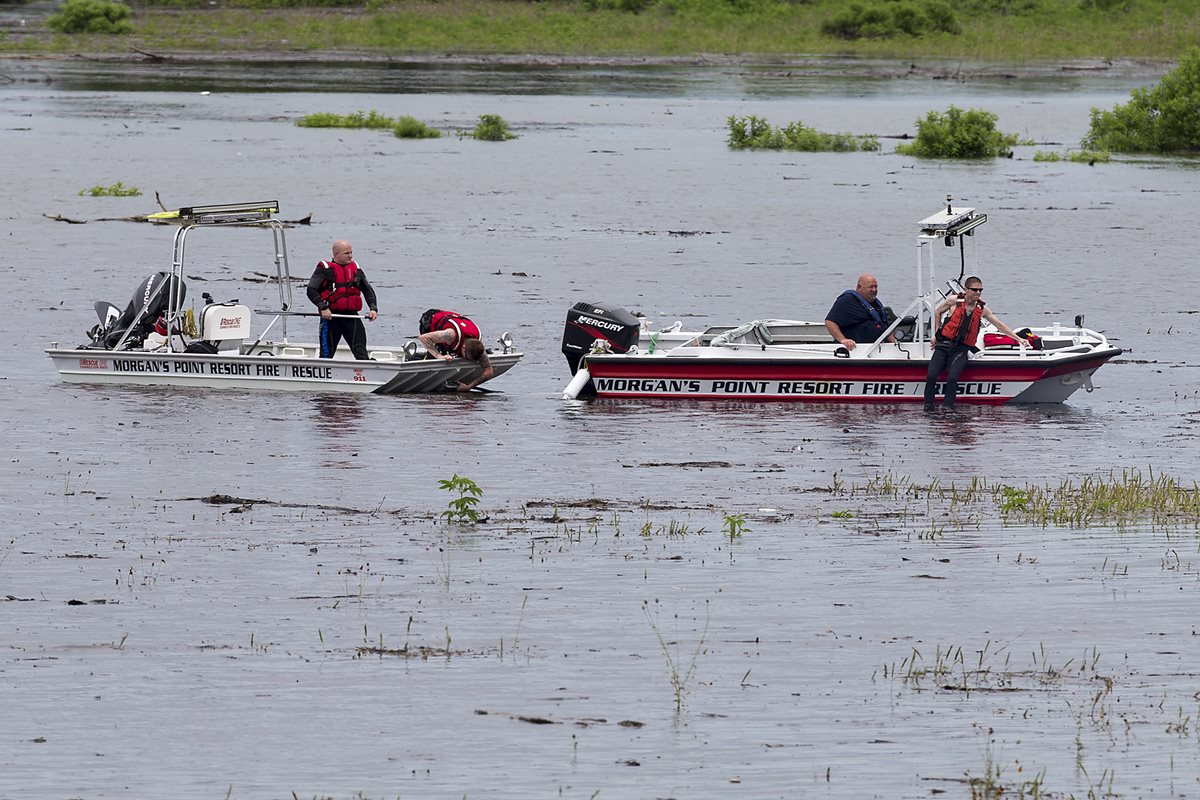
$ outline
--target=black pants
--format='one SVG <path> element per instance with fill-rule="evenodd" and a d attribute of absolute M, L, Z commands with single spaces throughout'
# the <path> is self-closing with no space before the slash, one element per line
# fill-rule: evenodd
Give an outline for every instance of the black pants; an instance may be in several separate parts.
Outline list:
<path fill-rule="evenodd" d="M 944 406 L 948 408 L 954 407 L 958 390 L 957 381 L 967 364 L 970 351 L 968 347 L 940 344 L 934 348 L 927 373 L 924 394 L 924 404 L 926 408 L 932 408 L 936 394 L 936 384 L 940 373 L 945 369 L 946 375 L 944 393 Z"/>
<path fill-rule="evenodd" d="M 369 360 L 366 345 L 367 338 L 364 324 L 360 318 L 349 319 L 342 317 L 335 317 L 328 320 L 322 318 L 320 322 L 319 338 L 320 358 L 332 358 L 340 341 L 344 339 L 350 348 L 355 358 L 359 360 Z"/>

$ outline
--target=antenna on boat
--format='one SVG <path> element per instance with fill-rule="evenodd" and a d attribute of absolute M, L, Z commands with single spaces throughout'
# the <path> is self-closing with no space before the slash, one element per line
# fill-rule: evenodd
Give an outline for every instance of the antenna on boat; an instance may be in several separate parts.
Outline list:
<path fill-rule="evenodd" d="M 952 248 L 957 240 L 959 246 L 960 264 L 960 273 L 956 281 L 961 285 L 965 275 L 965 245 L 964 236 L 968 235 L 972 235 L 968 229 L 957 235 L 952 231 L 948 232 L 944 241 L 945 246 Z M 952 195 L 947 193 L 946 198 L 947 206 L 946 211 L 947 217 L 953 218 L 955 214 L 952 204 Z"/>

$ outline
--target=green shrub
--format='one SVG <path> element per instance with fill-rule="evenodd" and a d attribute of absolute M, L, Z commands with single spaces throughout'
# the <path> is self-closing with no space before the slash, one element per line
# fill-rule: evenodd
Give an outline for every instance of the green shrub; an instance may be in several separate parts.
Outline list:
<path fill-rule="evenodd" d="M 961 33 L 962 29 L 951 7 L 940 0 L 930 0 L 920 5 L 907 2 L 879 4 L 866 6 L 854 2 L 822 24 L 821 30 L 824 35 L 847 40 L 892 38 L 901 34 L 920 38 L 924 33 L 941 32 L 956 35 Z"/>
<path fill-rule="evenodd" d="M 980 158 L 1006 156 L 1011 154 L 1011 149 L 1018 141 L 1018 136 L 1002 134 L 994 128 L 997 116 L 989 112 L 973 109 L 964 111 L 952 105 L 945 113 L 930 111 L 924 119 L 917 120 L 918 134 L 913 143 L 897 145 L 896 153 L 928 158 Z"/>
<path fill-rule="evenodd" d="M 491 114 L 485 114 L 480 116 L 479 120 L 471 135 L 475 140 L 494 141 L 503 141 L 516 138 L 515 134 L 511 133 L 506 122 L 499 115 Z"/>
<path fill-rule="evenodd" d="M 123 3 L 106 0 L 64 0 L 58 12 L 46 18 L 48 27 L 55 31 L 68 34 L 79 33 L 124 34 L 132 32 L 133 25 L 130 19 L 130 8 Z"/>
<path fill-rule="evenodd" d="M 118 197 L 135 196 L 140 196 L 142 193 L 138 187 L 125 187 L 121 181 L 117 182 L 107 187 L 98 185 L 85 189 L 79 190 L 79 196 L 103 197 L 114 196 Z"/>
<path fill-rule="evenodd" d="M 782 150 L 812 152 L 836 152 L 877 151 L 880 146 L 877 136 L 854 136 L 848 133 L 829 134 L 805 127 L 800 121 L 791 123 L 783 128 L 772 127 L 765 119 L 756 116 L 740 117 L 730 115 L 728 119 L 729 133 L 727 141 L 730 148 L 736 150 Z"/>
<path fill-rule="evenodd" d="M 442 135 L 440 131 L 427 125 L 411 116 L 402 116 L 397 119 L 392 127 L 394 135 L 400 138 L 419 139 L 438 138 Z"/>
<path fill-rule="evenodd" d="M 1131 153 L 1153 153 L 1200 152 L 1200 48 L 1194 48 L 1154 87 L 1133 89 L 1129 104 L 1114 106 L 1112 111 L 1091 110 L 1090 132 L 1082 140 L 1082 148 Z"/>

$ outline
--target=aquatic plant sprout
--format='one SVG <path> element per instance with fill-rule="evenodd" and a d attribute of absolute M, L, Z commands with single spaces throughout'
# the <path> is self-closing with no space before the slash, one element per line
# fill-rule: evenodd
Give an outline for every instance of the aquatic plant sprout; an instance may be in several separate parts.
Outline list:
<path fill-rule="evenodd" d="M 449 523 L 474 524 L 485 518 L 475 507 L 483 496 L 483 490 L 471 479 L 456 473 L 451 478 L 439 481 L 439 488 L 458 496 L 450 500 L 447 509 L 440 514 Z"/>

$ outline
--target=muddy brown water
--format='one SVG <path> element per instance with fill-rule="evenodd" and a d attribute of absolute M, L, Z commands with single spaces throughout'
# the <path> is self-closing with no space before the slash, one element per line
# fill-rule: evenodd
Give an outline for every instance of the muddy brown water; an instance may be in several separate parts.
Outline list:
<path fill-rule="evenodd" d="M 675 82 L 613 67 L 487 75 L 467 66 L 412 71 L 400 89 L 347 70 L 317 93 L 277 68 L 211 80 L 202 71 L 156 86 L 144 69 L 100 71 L 12 61 L 0 90 L 9 312 L 3 318 L 3 535 L 0 539 L 0 798 L 555 797 L 969 797 L 968 775 L 1054 796 L 1193 797 L 1199 790 L 1196 605 L 1200 582 L 1195 519 L 1073 527 L 1006 520 L 993 500 L 878 494 L 868 484 L 1052 486 L 1130 468 L 1192 484 L 1199 474 L 1190 220 L 1197 209 L 1195 161 L 1142 158 L 1095 166 L 1033 162 L 1033 152 L 1077 143 L 1093 107 L 1122 102 L 1141 76 L 1075 75 L 1041 81 L 747 80 L 742 69 L 673 69 Z M 768 316 L 818 318 L 860 270 L 872 270 L 888 303 L 903 307 L 912 293 L 915 226 L 949 194 L 990 214 L 977 242 L 989 303 L 1010 324 L 1068 323 L 1079 312 L 1128 351 L 1064 406 L 972 410 L 951 421 L 904 409 L 724 403 L 563 403 L 562 319 L 574 301 L 606 300 L 690 326 Z M 348 238 L 381 296 L 372 341 L 402 340 L 427 306 L 454 306 L 476 318 L 490 337 L 510 329 L 527 358 L 483 397 L 335 397 L 62 385 L 43 351 L 51 341 L 80 342 L 99 298 L 124 306 L 140 277 L 169 265 L 168 231 L 100 219 L 152 212 L 154 190 L 170 205 L 279 199 L 287 219 L 313 212 L 314 225 L 287 230 L 294 272 L 305 275 L 334 238 Z M 828 130 L 893 133 L 949 103 L 997 112 L 1001 128 L 1043 144 L 1018 147 L 1014 159 L 952 165 L 877 154 L 732 153 L 724 145 L 726 116 L 753 114 Z M 255 302 L 271 252 L 261 234 L 236 230 L 191 238 L 188 294 Z M 456 137 L 412 143 L 374 132 L 298 130 L 291 121 L 309 112 L 372 110 L 458 130 L 498 112 L 520 137 L 500 145 Z M 449 498 L 437 483 L 458 471 L 482 486 L 485 523 L 463 527 L 438 520 Z M 119 180 L 146 192 L 139 198 L 81 198 L 79 190 Z M 731 542 L 721 526 L 740 513 L 748 530 Z"/>

